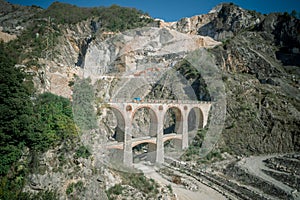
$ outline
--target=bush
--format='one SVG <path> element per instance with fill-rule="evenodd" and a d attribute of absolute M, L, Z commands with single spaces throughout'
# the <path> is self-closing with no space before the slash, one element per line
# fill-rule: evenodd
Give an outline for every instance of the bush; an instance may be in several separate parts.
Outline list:
<path fill-rule="evenodd" d="M 111 199 L 113 198 L 110 196 L 114 195 L 118 195 L 122 194 L 123 189 L 124 189 L 121 184 L 117 184 L 107 190 L 106 192 L 110 200 Z"/>
<path fill-rule="evenodd" d="M 31 88 L 26 85 L 26 81 L 23 80 L 28 77 L 19 68 L 13 67 L 16 61 L 6 54 L 3 42 L 0 46 L 0 175 L 6 174 L 12 164 L 19 159 L 27 137 L 33 130 L 34 123 L 32 118 L 33 112 L 33 105 L 30 99 L 31 93 L 32 92 Z"/>
<path fill-rule="evenodd" d="M 141 18 L 142 15 L 147 15 L 144 13 L 134 8 L 127 8 L 121 7 L 117 5 L 113 5 L 110 7 L 106 8 L 102 8 L 98 10 L 98 14 L 103 23 L 104 30 L 113 31 L 122 31 L 139 27 L 142 27 L 154 21 L 152 20 L 154 19 L 145 18 Z"/>
<path fill-rule="evenodd" d="M 186 160 L 184 161 L 189 161 L 195 158 L 196 159 L 200 158 L 199 157 L 199 155 L 202 144 L 203 141 L 207 131 L 207 129 L 199 129 L 192 143 L 188 148 L 186 152 L 184 154 L 181 159 Z"/>
<path fill-rule="evenodd" d="M 96 114 L 94 109 L 92 103 L 94 100 L 94 92 L 93 88 L 90 84 L 91 79 L 77 79 L 74 85 L 73 96 L 73 105 L 74 119 L 76 123 L 80 128 L 82 130 L 88 130 L 92 129 L 97 128 Z"/>
<path fill-rule="evenodd" d="M 61 34 L 60 30 L 57 24 L 53 23 L 50 20 L 42 19 L 34 21 L 26 30 L 24 30 L 21 34 L 16 40 L 13 40 L 8 43 L 5 51 L 19 63 L 25 62 L 28 66 L 36 66 L 40 67 L 38 61 L 39 58 L 47 58 L 45 51 L 50 51 L 46 54 L 53 53 L 54 46 L 57 44 L 58 38 Z M 23 50 L 26 49 L 26 51 Z"/>
<path fill-rule="evenodd" d="M 149 179 L 144 176 L 143 174 L 139 173 L 123 173 L 121 174 L 123 177 L 123 184 L 129 185 L 137 189 L 138 190 L 143 192 L 149 196 L 155 197 L 158 192 L 158 186 L 153 179 Z"/>
<path fill-rule="evenodd" d="M 167 187 L 169 189 L 170 193 L 173 193 L 173 190 L 171 184 L 168 184 Z"/>
<path fill-rule="evenodd" d="M 18 200 L 26 200 L 30 199 L 35 200 L 58 200 L 59 198 L 59 197 L 56 191 L 46 190 L 47 191 L 42 191 L 35 194 L 29 193 L 21 193 L 18 198 Z"/>
<path fill-rule="evenodd" d="M 91 154 L 87 147 L 84 146 L 80 146 L 77 150 L 75 156 L 75 158 L 83 158 L 87 159 L 90 155 L 91 157 Z"/>
<path fill-rule="evenodd" d="M 25 147 L 29 148 L 32 159 L 30 165 L 35 167 L 39 164 L 37 158 L 39 153 L 47 150 L 56 145 L 60 145 L 63 141 L 73 139 L 77 134 L 77 129 L 73 120 L 72 108 L 69 100 L 50 93 L 46 93 L 35 96 L 30 77 L 24 73 L 22 69 L 14 67 L 16 60 L 11 59 L 16 57 L 9 56 L 6 46 L 0 42 L 0 186 L 0 199 L 31 199 L 29 198 L 38 199 L 42 198 L 49 199 L 55 199 L 55 193 L 48 191 L 40 193 L 36 196 L 22 192 L 24 182 L 29 166 L 25 163 L 22 171 L 17 168 L 19 160 Z"/>
<path fill-rule="evenodd" d="M 83 186 L 83 182 L 81 181 L 77 181 L 79 182 L 69 184 L 66 190 L 66 194 L 69 196 L 73 195 L 72 194 L 72 193 L 79 192 L 79 193 L 83 191 L 84 191 L 85 188 Z"/>
<path fill-rule="evenodd" d="M 35 101 L 35 115 L 35 131 L 28 135 L 28 142 L 27 146 L 34 150 L 39 151 L 46 151 L 51 147 L 60 144 L 66 140 L 70 140 L 74 139 L 77 135 L 77 129 L 75 124 L 73 120 L 72 107 L 70 101 L 66 98 L 49 93 L 45 93 L 38 96 Z"/>
<path fill-rule="evenodd" d="M 113 187 L 106 191 L 107 195 L 110 200 L 115 199 L 115 195 L 119 195 L 122 194 L 123 188 L 124 190 L 123 185 L 129 185 L 144 193 L 149 199 L 151 198 L 155 198 L 159 191 L 158 190 L 158 185 L 153 179 L 149 179 L 144 176 L 144 174 L 140 173 L 136 173 L 136 171 L 131 173 L 119 172 L 120 176 L 122 176 L 122 184 L 117 184 Z"/>

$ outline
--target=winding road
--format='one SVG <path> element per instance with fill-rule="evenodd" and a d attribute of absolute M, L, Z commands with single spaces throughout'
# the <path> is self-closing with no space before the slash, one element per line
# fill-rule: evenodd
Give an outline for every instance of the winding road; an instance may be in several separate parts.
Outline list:
<path fill-rule="evenodd" d="M 240 167 L 247 170 L 251 174 L 261 178 L 262 179 L 275 185 L 284 191 L 288 194 L 293 194 L 294 199 L 300 199 L 300 194 L 299 192 L 295 192 L 295 189 L 290 187 L 282 182 L 279 181 L 270 176 L 263 172 L 263 170 L 266 170 L 273 171 L 275 170 L 270 169 L 267 167 L 266 167 L 264 162 L 263 161 L 274 157 L 278 157 L 282 155 L 267 155 L 265 156 L 251 156 L 243 159 L 238 163 L 239 167 Z"/>

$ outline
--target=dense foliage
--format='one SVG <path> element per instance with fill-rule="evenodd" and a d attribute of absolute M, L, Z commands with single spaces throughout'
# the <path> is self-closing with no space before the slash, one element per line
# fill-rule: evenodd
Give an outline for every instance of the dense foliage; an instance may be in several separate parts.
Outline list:
<path fill-rule="evenodd" d="M 34 87 L 30 76 L 24 72 L 25 66 L 15 67 L 15 64 L 19 63 L 38 68 L 43 66 L 37 61 L 41 58 L 50 59 L 55 55 L 54 48 L 61 34 L 61 24 L 74 24 L 87 19 L 94 19 L 99 25 L 100 31 L 122 31 L 133 28 L 144 26 L 154 21 L 149 18 L 140 16 L 147 16 L 147 14 L 133 8 L 124 8 L 114 5 L 107 8 L 103 7 L 93 8 L 80 8 L 72 5 L 55 2 L 46 10 L 37 13 L 29 26 L 19 35 L 17 39 L 5 44 L 0 43 L 0 199 L 57 199 L 57 194 L 52 191 L 44 191 L 34 195 L 22 192 L 22 189 L 26 181 L 26 177 L 31 170 L 34 170 L 39 155 L 49 149 L 63 144 L 67 141 L 71 141 L 76 137 L 78 132 L 75 121 L 82 130 L 92 129 L 97 127 L 96 118 L 92 104 L 94 96 L 93 89 L 88 80 L 77 80 L 74 85 L 74 117 L 72 106 L 68 99 L 50 93 L 38 94 L 34 94 Z M 90 156 L 89 150 L 86 147 L 82 146 L 76 150 L 75 157 L 81 157 L 86 158 Z M 29 159 L 22 157 L 26 153 Z"/>
<path fill-rule="evenodd" d="M 73 89 L 73 105 L 74 119 L 76 123 L 80 128 L 82 130 L 88 130 L 93 129 L 97 127 L 96 114 L 94 109 L 92 103 L 94 99 L 94 92 L 93 88 L 90 84 L 90 79 L 77 79 L 75 82 Z"/>
<path fill-rule="evenodd" d="M 31 117 L 33 114 L 33 105 L 30 99 L 30 90 L 28 86 L 24 83 L 25 74 L 20 71 L 20 69 L 13 67 L 15 63 L 12 59 L 5 54 L 3 48 L 4 48 L 3 43 L 0 48 L 0 118 L 0 175 L 6 174 L 12 164 L 20 158 L 22 148 L 23 148 L 27 141 L 28 135 L 33 132 L 33 120 Z"/>
<path fill-rule="evenodd" d="M 129 29 L 146 26 L 148 24 L 154 21 L 150 18 L 141 17 L 142 15 L 147 16 L 147 14 L 146 14 L 141 11 L 139 11 L 134 8 L 126 8 L 115 5 L 112 6 L 108 8 L 100 9 L 99 16 L 102 22 L 102 25 L 104 29 L 111 31 L 123 31 Z"/>
<path fill-rule="evenodd" d="M 75 156 L 73 157 L 78 158 L 83 158 L 87 159 L 88 157 L 92 155 L 89 149 L 85 146 L 80 146 L 76 151 Z"/>
<path fill-rule="evenodd" d="M 53 23 L 50 19 L 43 19 L 35 21 L 25 30 L 22 33 L 18 38 L 18 39 L 10 41 L 6 46 L 5 50 L 7 54 L 15 59 L 17 63 L 21 63 L 33 66 L 39 66 L 38 61 L 39 58 L 49 58 L 54 56 L 54 47 L 58 40 L 58 36 L 61 34 L 57 24 Z"/>
<path fill-rule="evenodd" d="M 74 5 L 63 3 L 57 2 L 55 2 L 49 6 L 44 12 L 40 13 L 39 17 L 43 18 L 43 17 L 47 18 L 50 17 L 54 19 L 57 23 L 66 24 L 72 24 L 85 20 L 90 17 L 92 17 L 92 13 L 91 13 L 89 8 L 81 8 Z"/>
<path fill-rule="evenodd" d="M 34 110 L 35 110 L 34 118 L 36 121 L 34 132 L 28 136 L 29 143 L 28 146 L 35 150 L 39 151 L 43 151 L 49 149 L 49 147 L 58 145 L 62 143 L 63 141 L 74 138 L 77 134 L 76 126 L 73 120 L 72 108 L 71 104 L 69 100 L 63 97 L 57 96 L 50 93 L 45 93 L 38 96 L 35 102 Z"/>
<path fill-rule="evenodd" d="M 100 19 L 101 23 L 101 29 L 109 31 L 123 31 L 129 29 L 140 27 L 144 26 L 153 21 L 153 19 L 145 17 L 140 16 L 148 16 L 148 14 L 134 8 L 128 8 L 122 7 L 115 5 L 108 7 L 103 7 L 83 8 L 68 4 L 55 2 L 50 5 L 48 9 L 41 13 L 39 17 L 43 18 L 47 18 L 49 17 L 54 19 L 57 23 L 64 24 L 74 24 L 87 19 L 96 17 Z"/>
<path fill-rule="evenodd" d="M 49 93 L 34 95 L 33 85 L 28 75 L 22 71 L 22 68 L 15 67 L 16 61 L 6 54 L 5 47 L 2 42 L 0 45 L 0 187 L 0 199 L 26 199 L 31 198 L 36 199 L 40 198 L 55 199 L 56 194 L 50 191 L 34 195 L 22 193 L 22 189 L 28 169 L 28 163 L 19 161 L 23 153 L 26 149 L 30 151 L 32 155 L 36 155 L 60 144 L 67 140 L 71 140 L 77 136 L 77 130 L 73 118 L 71 102 L 68 99 Z"/>

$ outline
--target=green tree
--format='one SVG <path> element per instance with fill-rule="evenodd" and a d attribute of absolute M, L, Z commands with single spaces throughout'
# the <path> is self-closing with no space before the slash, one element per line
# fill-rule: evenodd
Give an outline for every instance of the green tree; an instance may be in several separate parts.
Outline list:
<path fill-rule="evenodd" d="M 292 10 L 291 14 L 290 15 L 296 18 L 297 16 L 297 11 L 296 10 Z"/>
<path fill-rule="evenodd" d="M 6 174 L 12 164 L 20 158 L 21 152 L 26 140 L 27 135 L 33 130 L 33 122 L 31 117 L 33 113 L 33 105 L 30 99 L 31 93 L 32 92 L 26 83 L 26 75 L 18 68 L 14 67 L 15 61 L 11 59 L 8 55 L 4 53 L 4 44 L 0 44 L 0 175 Z"/>
<path fill-rule="evenodd" d="M 290 14 L 292 17 L 300 19 L 300 13 L 295 10 L 292 10 Z"/>
<path fill-rule="evenodd" d="M 76 123 L 80 128 L 82 130 L 88 130 L 93 129 L 97 127 L 96 115 L 92 103 L 94 100 L 94 92 L 93 88 L 90 84 L 90 79 L 77 79 L 74 85 L 73 94 L 73 107 L 74 119 Z"/>
<path fill-rule="evenodd" d="M 77 135 L 77 131 L 76 126 L 73 119 L 72 108 L 71 104 L 69 100 L 63 97 L 55 95 L 51 93 L 45 93 L 38 96 L 35 101 L 35 126 L 35 131 L 28 135 L 28 146 L 33 150 L 40 151 L 44 151 L 48 149 L 52 146 L 58 145 L 64 141 L 69 139 L 73 139 Z"/>

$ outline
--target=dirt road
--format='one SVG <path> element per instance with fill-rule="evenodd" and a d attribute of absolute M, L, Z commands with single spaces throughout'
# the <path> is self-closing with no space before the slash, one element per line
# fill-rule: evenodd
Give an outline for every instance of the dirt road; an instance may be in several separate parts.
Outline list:
<path fill-rule="evenodd" d="M 267 170 L 274 171 L 265 166 L 264 160 L 274 157 L 277 157 L 281 155 L 276 154 L 276 155 L 256 156 L 251 156 L 247 158 L 242 159 L 238 164 L 240 167 L 245 169 L 252 174 L 265 180 L 266 181 L 271 183 L 275 185 L 283 190 L 288 194 L 293 194 L 294 198 L 296 199 L 300 199 L 300 193 L 298 192 L 292 192 L 296 190 L 281 182 L 268 175 L 261 170 Z M 283 172 L 279 172 L 277 173 L 281 173 Z"/>

